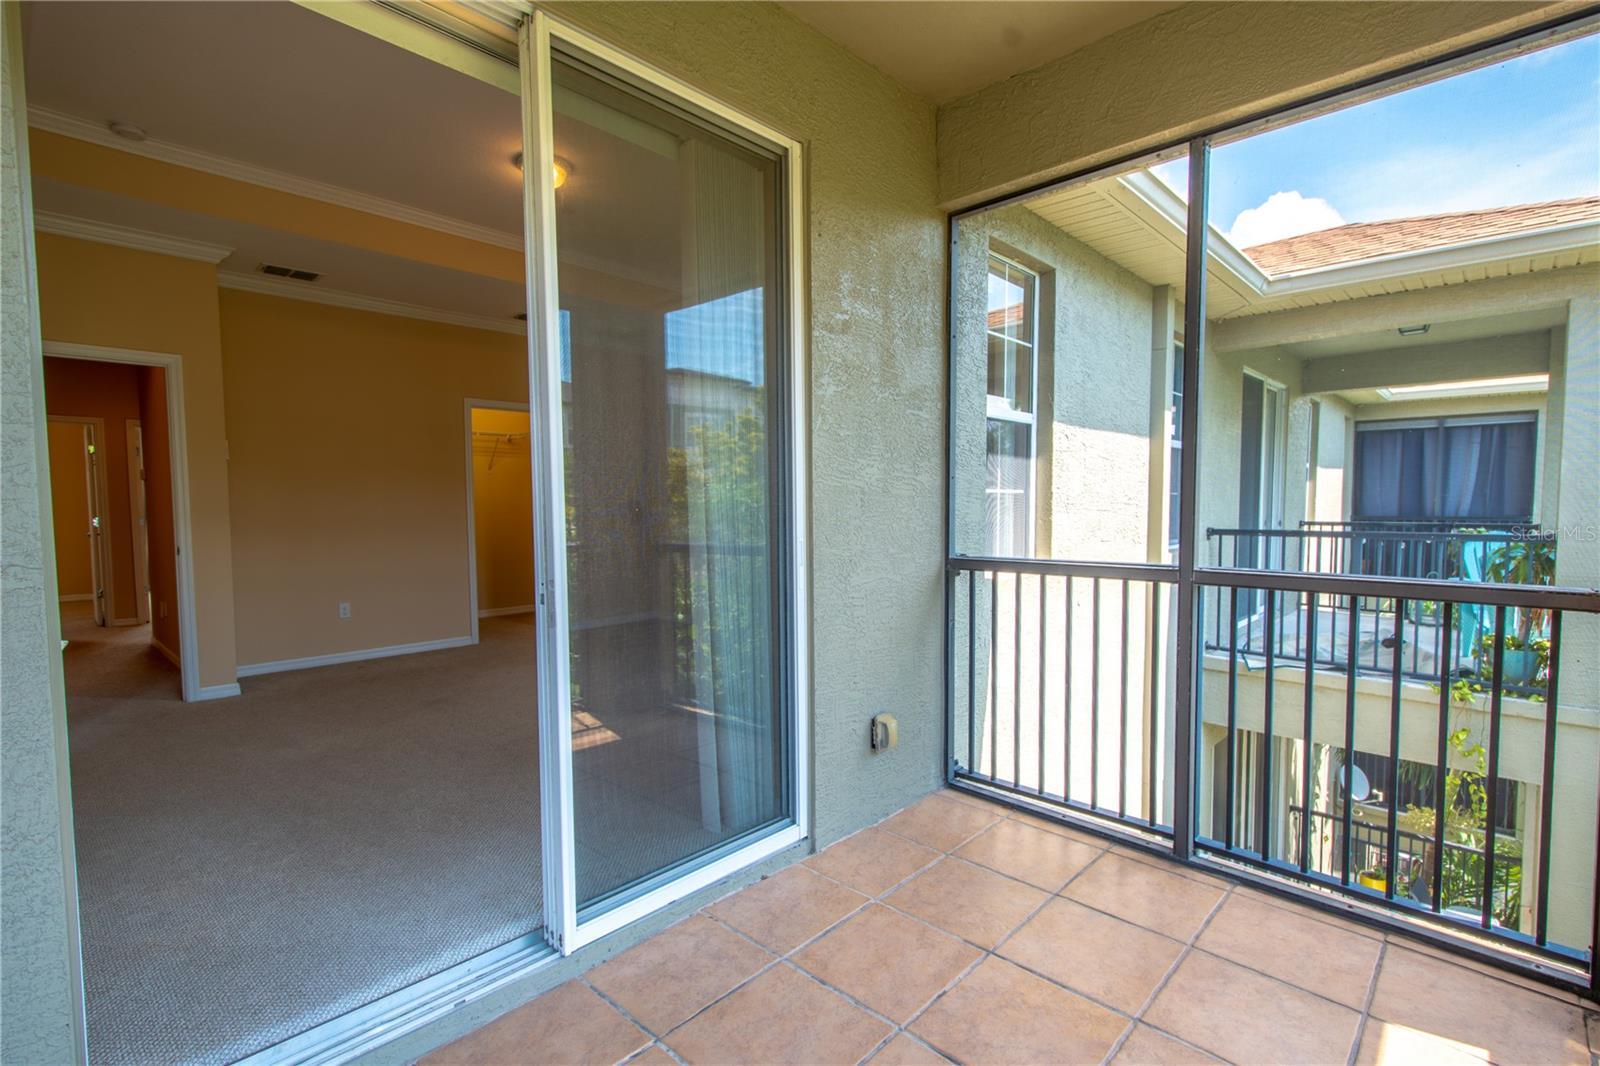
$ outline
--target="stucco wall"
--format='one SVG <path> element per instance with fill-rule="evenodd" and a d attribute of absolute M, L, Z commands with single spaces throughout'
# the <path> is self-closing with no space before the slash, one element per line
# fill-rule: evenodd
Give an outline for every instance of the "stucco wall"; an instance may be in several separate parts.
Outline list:
<path fill-rule="evenodd" d="M 50 507 L 41 343 L 36 324 L 37 290 L 30 280 L 34 270 L 30 192 L 25 181 L 27 150 L 22 94 L 20 4 L 4 6 L 0 59 L 0 274 L 4 279 L 0 317 L 0 523 L 0 658 L 0 835 L 4 882 L 0 898 L 0 1060 L 10 1063 L 72 1063 L 85 1057 L 68 782 L 58 769 L 65 746 L 65 708 L 53 544 L 41 532 Z"/>
<path fill-rule="evenodd" d="M 1061 58 L 942 106 L 938 112 L 939 200 L 949 206 L 959 206 L 1180 141 L 1201 132 L 1447 54 L 1583 8 L 1581 3 L 1431 2 L 1248 3 L 1189 3 L 1112 35 Z"/>

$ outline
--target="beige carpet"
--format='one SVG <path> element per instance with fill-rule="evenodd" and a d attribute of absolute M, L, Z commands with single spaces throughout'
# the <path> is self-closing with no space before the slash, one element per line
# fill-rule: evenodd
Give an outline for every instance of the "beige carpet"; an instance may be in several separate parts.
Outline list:
<path fill-rule="evenodd" d="M 476 646 L 245 679 L 239 698 L 182 704 L 177 670 L 149 646 L 149 628 L 96 628 L 83 605 L 68 605 L 64 620 L 74 807 L 92 1063 L 226 1063 L 540 928 L 541 901 L 533 627 L 531 616 L 484 619 Z M 586 900 L 720 842 L 700 821 L 697 718 L 662 706 L 574 715 L 579 890 Z"/>

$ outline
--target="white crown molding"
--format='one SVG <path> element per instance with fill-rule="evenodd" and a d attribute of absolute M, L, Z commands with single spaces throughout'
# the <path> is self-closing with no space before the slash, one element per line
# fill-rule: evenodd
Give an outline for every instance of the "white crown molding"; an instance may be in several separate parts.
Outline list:
<path fill-rule="evenodd" d="M 176 237 L 73 216 L 37 210 L 34 214 L 35 227 L 40 232 L 216 264 L 232 255 L 233 249 L 222 245 Z"/>
<path fill-rule="evenodd" d="M 136 155 L 414 225 L 493 246 L 520 251 L 523 243 L 519 236 L 356 191 L 159 140 L 133 141 L 116 135 L 101 124 L 41 106 L 29 106 L 27 119 L 31 127 Z"/>
<path fill-rule="evenodd" d="M 369 312 L 518 335 L 526 334 L 526 325 L 521 321 L 427 307 L 339 290 L 320 288 L 314 283 L 258 275 L 218 271 L 218 287 Z"/>

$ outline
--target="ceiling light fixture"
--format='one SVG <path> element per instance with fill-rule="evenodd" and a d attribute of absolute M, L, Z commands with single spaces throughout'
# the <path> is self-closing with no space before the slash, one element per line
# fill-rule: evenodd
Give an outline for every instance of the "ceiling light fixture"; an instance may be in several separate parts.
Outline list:
<path fill-rule="evenodd" d="M 1426 334 L 1430 328 L 1430 324 L 1421 324 L 1419 325 L 1405 326 L 1399 327 L 1397 331 L 1399 335 L 1408 337 Z"/>
<path fill-rule="evenodd" d="M 558 155 L 553 162 L 553 169 L 554 187 L 558 189 L 563 187 L 572 171 L 572 164 Z M 523 153 L 519 151 L 512 155 L 512 162 L 519 170 L 523 170 Z"/>
<path fill-rule="evenodd" d="M 112 120 L 107 123 L 108 130 L 118 136 L 134 141 L 143 141 L 147 139 L 147 133 L 141 126 L 118 120 Z"/>

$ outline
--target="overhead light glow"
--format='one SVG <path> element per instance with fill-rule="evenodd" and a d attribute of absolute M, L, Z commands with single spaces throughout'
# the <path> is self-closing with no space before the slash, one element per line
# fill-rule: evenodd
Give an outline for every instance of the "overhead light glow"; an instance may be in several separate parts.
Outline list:
<path fill-rule="evenodd" d="M 1549 374 L 1526 375 L 1378 388 L 1378 393 L 1385 400 L 1446 397 L 1547 391 Z"/>
<path fill-rule="evenodd" d="M 555 157 L 553 164 L 553 182 L 556 189 L 562 188 L 566 182 L 571 172 L 571 163 L 560 157 Z M 519 171 L 523 168 L 523 153 L 519 151 L 512 156 L 512 161 Z"/>

